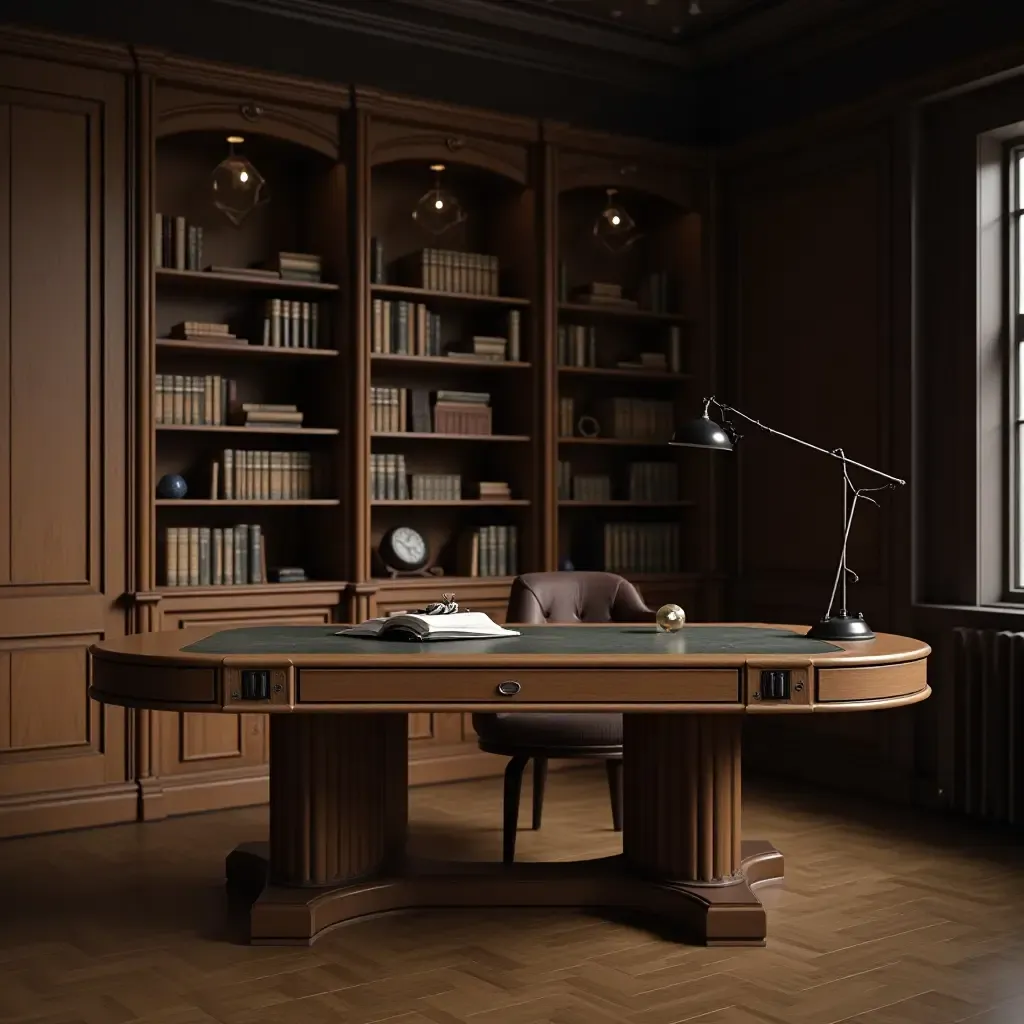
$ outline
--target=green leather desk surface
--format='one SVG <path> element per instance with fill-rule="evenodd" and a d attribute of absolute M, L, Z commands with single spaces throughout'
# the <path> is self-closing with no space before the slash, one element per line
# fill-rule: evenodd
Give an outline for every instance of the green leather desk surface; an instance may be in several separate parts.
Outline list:
<path fill-rule="evenodd" d="M 721 625 L 688 625 L 675 634 L 659 633 L 653 625 L 576 626 L 572 625 L 516 626 L 521 636 L 478 640 L 408 642 L 336 636 L 339 625 L 266 625 L 222 630 L 184 648 L 185 653 L 242 656 L 260 654 L 289 655 L 368 655 L 395 654 L 425 658 L 456 653 L 518 655 L 649 655 L 656 653 L 679 655 L 826 655 L 843 650 L 839 647 L 782 628 Z"/>

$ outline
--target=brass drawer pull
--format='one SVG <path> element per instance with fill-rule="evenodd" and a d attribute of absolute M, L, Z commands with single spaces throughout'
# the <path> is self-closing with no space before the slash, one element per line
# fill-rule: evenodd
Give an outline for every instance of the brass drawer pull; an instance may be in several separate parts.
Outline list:
<path fill-rule="evenodd" d="M 496 688 L 498 693 L 503 696 L 513 696 L 519 692 L 521 688 L 520 682 L 513 680 L 507 680 L 499 683 Z"/>

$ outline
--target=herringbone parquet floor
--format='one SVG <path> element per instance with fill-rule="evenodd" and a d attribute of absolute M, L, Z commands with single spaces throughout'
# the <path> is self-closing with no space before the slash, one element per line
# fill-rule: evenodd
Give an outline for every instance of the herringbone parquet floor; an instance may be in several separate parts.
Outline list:
<path fill-rule="evenodd" d="M 766 949 L 704 949 L 668 944 L 645 931 L 576 914 L 529 911 L 421 914 L 374 919 L 328 935 L 311 949 L 256 948 L 241 944 L 225 921 L 222 856 L 238 840 L 261 838 L 267 818 L 264 808 L 0 843 L 0 1024 L 441 1024 L 675 1024 L 686 1020 L 709 1024 L 1022 1024 L 1024 1020 L 1024 859 L 1013 841 L 958 826 L 821 796 L 778 797 L 749 792 L 745 823 L 747 835 L 770 838 L 788 855 L 785 885 L 760 890 L 769 912 L 769 941 Z M 423 854 L 497 858 L 500 845 L 500 779 L 413 791 L 414 845 Z M 543 831 L 522 834 L 518 848 L 523 859 L 614 853 L 603 774 L 585 770 L 552 776 Z"/>

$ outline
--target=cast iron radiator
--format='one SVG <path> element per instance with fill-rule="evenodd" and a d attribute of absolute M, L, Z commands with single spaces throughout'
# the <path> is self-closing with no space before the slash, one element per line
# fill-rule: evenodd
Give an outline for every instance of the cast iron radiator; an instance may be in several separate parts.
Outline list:
<path fill-rule="evenodd" d="M 952 808 L 961 812 L 995 821 L 1012 824 L 1024 824 L 1024 633 L 956 627 L 954 631 L 954 698 L 955 704 Z"/>

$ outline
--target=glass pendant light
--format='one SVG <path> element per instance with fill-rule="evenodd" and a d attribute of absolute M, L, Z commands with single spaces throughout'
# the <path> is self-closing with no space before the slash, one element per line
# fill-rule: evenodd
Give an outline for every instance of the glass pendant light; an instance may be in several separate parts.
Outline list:
<path fill-rule="evenodd" d="M 265 179 L 247 158 L 235 152 L 234 146 L 244 143 L 243 136 L 233 135 L 227 137 L 230 153 L 213 171 L 211 184 L 214 206 L 219 210 L 237 227 L 255 208 L 270 200 Z"/>
<path fill-rule="evenodd" d="M 640 236 L 637 232 L 635 221 L 617 200 L 618 190 L 609 187 L 606 191 L 607 199 L 606 206 L 595 222 L 593 229 L 594 236 L 605 248 L 614 253 L 622 252 L 630 248 Z"/>
<path fill-rule="evenodd" d="M 433 164 L 429 169 L 435 173 L 435 186 L 422 195 L 413 209 L 412 216 L 419 226 L 432 235 L 440 235 L 466 220 L 466 216 L 457 197 L 450 191 L 442 187 L 440 175 L 445 169 L 445 164 Z"/>

